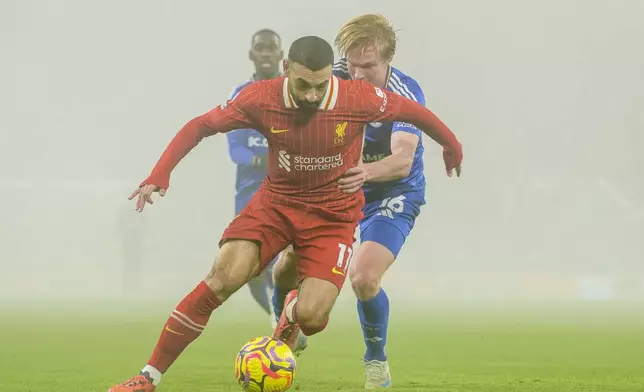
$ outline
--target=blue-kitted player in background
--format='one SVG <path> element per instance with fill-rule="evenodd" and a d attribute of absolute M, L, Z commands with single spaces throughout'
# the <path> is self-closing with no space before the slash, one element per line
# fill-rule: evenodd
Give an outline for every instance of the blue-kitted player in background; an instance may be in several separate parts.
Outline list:
<path fill-rule="evenodd" d="M 253 129 L 239 129 L 227 133 L 229 145 L 229 154 L 232 160 L 237 166 L 235 204 L 235 215 L 240 213 L 260 186 L 267 173 L 267 162 L 268 148 L 267 139 L 259 132 Z M 280 76 L 280 63 L 283 59 L 283 53 L 280 36 L 275 31 L 264 29 L 253 34 L 248 58 L 254 63 L 255 71 L 251 79 L 236 87 L 231 95 L 231 99 L 235 96 L 246 86 L 256 81 L 275 78 Z M 253 297 L 257 302 L 269 315 L 273 327 L 276 323 L 268 293 L 273 290 L 273 284 L 271 268 L 269 267 L 259 276 L 252 280 L 248 284 Z"/>
<path fill-rule="evenodd" d="M 419 214 L 421 206 L 425 204 L 425 184 L 421 130 L 408 123 L 395 122 L 391 123 L 371 123 L 366 128 L 363 152 L 363 162 L 367 177 L 363 189 L 367 203 L 363 209 L 364 217 L 360 223 L 360 244 L 349 269 L 351 283 L 358 300 L 357 307 L 366 346 L 364 361 L 366 369 L 365 389 L 391 388 L 391 375 L 385 351 L 389 313 L 389 298 L 381 286 L 381 279 L 397 257 Z M 425 97 L 418 83 L 411 77 L 390 65 L 396 50 L 396 33 L 389 21 L 383 16 L 370 14 L 356 17 L 343 24 L 335 40 L 338 51 L 343 57 L 334 66 L 333 71 L 337 77 L 345 79 L 361 79 L 425 105 Z M 293 288 L 294 281 L 275 281 L 273 300 L 276 315 L 281 314 L 286 294 Z M 275 276 L 290 276 L 283 271 L 291 271 L 297 263 L 297 257 L 292 250 L 287 250 L 275 266 Z M 306 339 L 299 339 L 295 349 L 296 353 L 306 347 Z"/>

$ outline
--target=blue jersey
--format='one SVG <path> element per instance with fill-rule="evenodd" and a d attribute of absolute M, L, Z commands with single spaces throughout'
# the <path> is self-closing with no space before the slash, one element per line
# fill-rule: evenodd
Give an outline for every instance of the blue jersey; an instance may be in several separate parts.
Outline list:
<path fill-rule="evenodd" d="M 266 138 L 259 132 L 253 129 L 238 129 L 227 133 L 229 148 L 229 154 L 233 162 L 237 165 L 236 182 L 235 186 L 237 202 L 236 210 L 241 209 L 260 186 L 267 174 L 267 169 L 265 165 L 259 167 L 252 164 L 254 157 L 266 158 L 268 154 L 268 143 Z M 231 99 L 237 95 L 242 89 L 255 81 L 252 79 L 236 87 L 231 95 Z"/>
<path fill-rule="evenodd" d="M 364 217 L 360 222 L 360 238 L 362 242 L 369 241 L 378 243 L 390 250 L 395 260 L 410 233 L 420 212 L 420 207 L 425 204 L 425 183 L 423 157 L 424 149 L 420 130 L 411 124 L 400 122 L 391 123 L 371 123 L 366 126 L 362 161 L 367 163 L 381 160 L 391 155 L 391 138 L 394 132 L 407 132 L 420 136 L 409 176 L 398 180 L 379 183 L 366 183 L 363 187 L 366 203 L 363 209 Z M 425 105 L 424 95 L 417 82 L 397 69 L 390 66 L 387 72 L 385 89 Z M 350 79 L 346 58 L 340 59 L 333 67 L 334 74 L 339 78 Z"/>
<path fill-rule="evenodd" d="M 422 141 L 422 131 L 409 123 L 394 122 L 392 123 L 369 123 L 366 128 L 363 152 L 363 162 L 366 163 L 378 161 L 391 155 L 391 135 L 396 132 L 408 132 L 419 136 L 419 141 L 415 154 L 412 166 L 408 177 L 388 182 L 366 183 L 363 188 L 367 203 L 401 195 L 405 193 L 414 193 L 422 196 L 424 204 L 425 184 L 423 156 L 424 149 Z M 422 90 L 419 85 L 414 79 L 395 68 L 390 66 L 388 70 L 385 88 L 390 91 L 425 105 L 425 98 Z M 350 79 L 346 58 L 342 58 L 334 64 L 333 71 L 336 76 L 343 79 Z"/>

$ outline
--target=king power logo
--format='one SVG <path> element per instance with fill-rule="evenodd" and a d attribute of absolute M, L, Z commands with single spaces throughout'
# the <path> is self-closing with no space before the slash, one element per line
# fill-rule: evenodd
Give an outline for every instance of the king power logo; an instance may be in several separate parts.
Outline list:
<path fill-rule="evenodd" d="M 337 168 L 343 165 L 343 158 L 341 153 L 329 156 L 311 156 L 291 155 L 285 150 L 278 150 L 278 167 L 285 170 L 287 172 L 291 172 L 292 170 L 309 172 L 314 171 L 326 171 Z"/>

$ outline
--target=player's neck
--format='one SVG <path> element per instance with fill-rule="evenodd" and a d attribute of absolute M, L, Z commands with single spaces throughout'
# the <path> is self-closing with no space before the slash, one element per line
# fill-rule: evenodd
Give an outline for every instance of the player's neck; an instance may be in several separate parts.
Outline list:
<path fill-rule="evenodd" d="M 382 89 L 386 89 L 389 83 L 389 76 L 391 72 L 389 66 L 384 76 L 368 81 L 373 84 L 373 85 Z"/>
<path fill-rule="evenodd" d="M 389 79 L 391 72 L 391 67 L 392 66 L 388 65 L 385 73 L 382 77 L 380 81 L 379 79 L 377 86 L 383 89 L 386 89 L 389 83 Z"/>
<path fill-rule="evenodd" d="M 278 77 L 281 75 L 279 71 L 276 71 L 276 72 L 268 74 L 256 73 L 252 76 L 255 81 L 273 79 Z"/>

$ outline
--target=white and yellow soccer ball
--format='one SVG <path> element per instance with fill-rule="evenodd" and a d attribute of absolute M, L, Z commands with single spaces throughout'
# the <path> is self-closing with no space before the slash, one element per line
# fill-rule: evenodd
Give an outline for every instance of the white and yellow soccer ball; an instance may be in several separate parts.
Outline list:
<path fill-rule="evenodd" d="M 288 390 L 294 381 L 296 370 L 296 363 L 294 355 L 288 346 L 280 340 L 267 336 L 263 336 L 251 340 L 242 347 L 235 360 L 235 376 L 243 390 L 247 392 L 283 392 Z"/>

